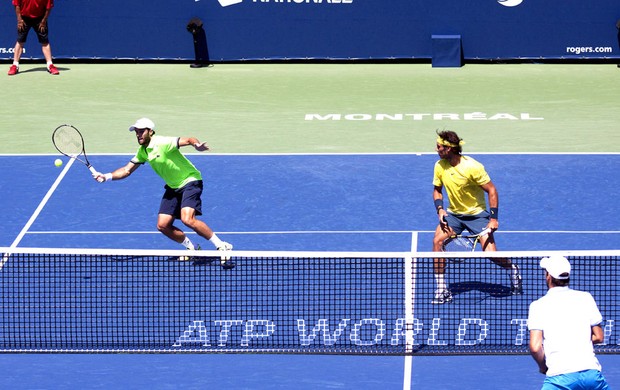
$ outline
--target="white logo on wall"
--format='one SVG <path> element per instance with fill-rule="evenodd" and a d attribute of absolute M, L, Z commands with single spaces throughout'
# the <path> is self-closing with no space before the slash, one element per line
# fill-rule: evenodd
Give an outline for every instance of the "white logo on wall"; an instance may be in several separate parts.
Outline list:
<path fill-rule="evenodd" d="M 240 3 L 244 0 L 218 0 L 218 1 L 222 7 L 225 7 L 236 4 Z"/>
<path fill-rule="evenodd" d="M 286 4 L 290 3 L 301 4 L 349 4 L 353 3 L 353 0 L 252 0 L 253 3 L 267 3 Z M 244 0 L 218 0 L 218 1 L 222 7 L 225 7 L 240 3 Z M 515 1 L 513 0 L 505 0 L 508 1 Z M 195 0 L 196 2 L 201 0 Z"/>
<path fill-rule="evenodd" d="M 522 0 L 498 0 L 498 3 L 504 6 L 509 7 L 514 7 L 519 5 L 524 1 Z"/>

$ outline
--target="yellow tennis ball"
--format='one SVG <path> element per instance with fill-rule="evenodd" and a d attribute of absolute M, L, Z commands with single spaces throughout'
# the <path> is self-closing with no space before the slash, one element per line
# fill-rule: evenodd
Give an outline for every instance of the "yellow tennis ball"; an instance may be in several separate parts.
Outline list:
<path fill-rule="evenodd" d="M 54 165 L 57 167 L 58 167 L 62 166 L 63 163 L 61 159 L 57 159 L 54 161 Z"/>

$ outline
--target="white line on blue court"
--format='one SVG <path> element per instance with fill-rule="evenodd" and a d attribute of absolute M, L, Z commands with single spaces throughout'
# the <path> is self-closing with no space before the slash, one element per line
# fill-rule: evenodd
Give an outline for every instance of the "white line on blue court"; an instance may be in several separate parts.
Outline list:
<path fill-rule="evenodd" d="M 413 334 L 413 324 L 415 316 L 414 298 L 414 294 L 416 287 L 416 278 L 417 272 L 416 268 L 417 264 L 417 259 L 412 256 L 404 259 L 405 263 L 405 309 L 406 331 L 406 339 L 407 353 L 413 352 L 410 349 L 413 344 L 414 337 Z M 404 360 L 404 371 L 403 390 L 407 390 L 411 389 L 411 383 L 413 359 L 412 354 L 406 354 Z M 417 252 L 418 232 L 411 232 L 411 252 Z"/>
<path fill-rule="evenodd" d="M 340 230 L 336 231 L 309 231 L 305 230 L 303 231 L 224 231 L 218 232 L 218 234 L 239 235 L 256 235 L 279 234 L 401 234 L 424 233 L 433 233 L 434 230 L 423 231 L 401 230 L 370 231 L 358 230 L 344 231 Z M 620 234 L 619 230 L 601 231 L 581 231 L 577 230 L 571 231 L 564 231 L 542 230 L 538 231 L 530 230 L 524 230 L 522 231 L 498 231 L 498 233 L 505 234 L 596 234 Z M 94 231 L 28 231 L 27 234 L 162 234 L 158 231 Z M 194 232 L 186 232 L 186 234 L 197 234 Z"/>
<path fill-rule="evenodd" d="M 70 168 L 74 161 L 74 159 L 70 159 L 63 170 L 58 176 L 55 181 L 39 204 L 38 206 L 11 245 L 10 248 L 14 248 L 17 247 L 29 229 L 35 221 L 54 192 Z M 0 262 L 0 271 L 9 259 L 11 254 L 5 254 Z"/>

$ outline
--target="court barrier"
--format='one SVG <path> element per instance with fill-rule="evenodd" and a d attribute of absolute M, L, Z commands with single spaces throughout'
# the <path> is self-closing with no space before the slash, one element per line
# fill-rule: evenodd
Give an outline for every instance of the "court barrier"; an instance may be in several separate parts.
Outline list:
<path fill-rule="evenodd" d="M 58 59 L 121 60 L 191 60 L 195 59 L 194 40 L 186 29 L 188 22 L 197 18 L 203 22 L 205 41 L 201 41 L 201 52 L 211 58 L 200 58 L 200 62 L 264 60 L 378 60 L 405 59 L 428 60 L 433 57 L 433 35 L 461 35 L 464 59 L 599 59 L 620 58 L 616 24 L 620 16 L 617 0 L 596 0 L 596 7 L 585 1 L 486 0 L 480 2 L 412 0 L 372 1 L 358 0 L 152 0 L 148 2 L 115 0 L 94 2 L 66 0 L 56 2 L 49 20 L 50 35 L 54 56 Z M 16 36 L 16 16 L 10 1 L 0 4 L 0 59 L 11 60 Z M 32 35 L 26 45 L 25 58 L 42 58 L 40 46 Z"/>

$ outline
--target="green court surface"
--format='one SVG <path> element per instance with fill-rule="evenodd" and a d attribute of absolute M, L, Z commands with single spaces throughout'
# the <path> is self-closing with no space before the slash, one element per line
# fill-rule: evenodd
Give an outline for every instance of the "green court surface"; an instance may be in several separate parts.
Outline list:
<path fill-rule="evenodd" d="M 280 63 L 216 64 L 208 68 L 192 69 L 186 64 L 93 64 L 59 63 L 60 76 L 48 75 L 43 64 L 25 62 L 16 76 L 0 75 L 0 89 L 5 97 L 0 108 L 1 153 L 56 153 L 50 141 L 51 132 L 58 124 L 71 123 L 83 132 L 88 153 L 134 153 L 137 142 L 127 129 L 138 117 L 147 116 L 154 120 L 159 133 L 167 135 L 194 135 L 210 144 L 214 153 L 349 153 L 434 152 L 435 129 L 453 129 L 466 140 L 465 152 L 594 152 L 616 153 L 620 151 L 620 70 L 614 65 L 496 64 L 469 64 L 461 68 L 432 68 L 430 64 L 292 64 Z"/>

